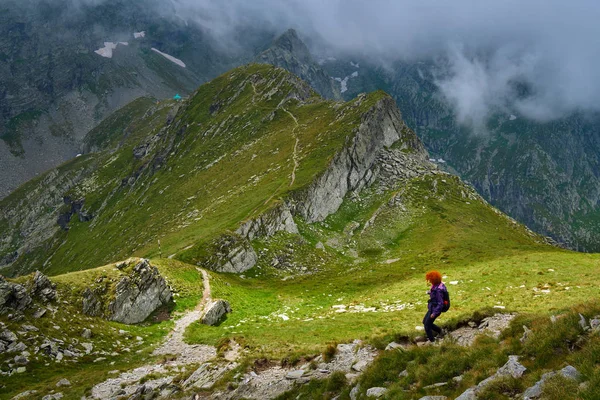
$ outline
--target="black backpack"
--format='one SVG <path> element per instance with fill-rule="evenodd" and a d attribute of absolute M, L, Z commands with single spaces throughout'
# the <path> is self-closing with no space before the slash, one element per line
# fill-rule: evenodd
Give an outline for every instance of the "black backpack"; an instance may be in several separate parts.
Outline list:
<path fill-rule="evenodd" d="M 448 290 L 444 287 L 443 291 L 442 289 L 443 299 L 443 303 L 442 312 L 447 312 L 450 308 L 450 298 Z"/>

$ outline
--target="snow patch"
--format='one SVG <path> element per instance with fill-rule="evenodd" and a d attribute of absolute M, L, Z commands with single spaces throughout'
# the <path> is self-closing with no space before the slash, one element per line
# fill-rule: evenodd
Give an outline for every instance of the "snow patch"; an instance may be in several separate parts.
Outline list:
<path fill-rule="evenodd" d="M 509 120 L 513 121 L 514 120 L 518 118 L 516 116 L 511 114 L 509 118 Z"/>
<path fill-rule="evenodd" d="M 182 61 L 168 54 L 162 52 L 155 48 L 152 48 L 151 50 L 161 55 L 170 61 L 184 68 L 186 68 L 186 64 Z"/>
<path fill-rule="evenodd" d="M 118 44 L 127 45 L 129 44 L 126 42 L 120 42 L 116 43 L 112 42 L 104 42 L 104 47 L 100 48 L 94 52 L 101 56 L 107 58 L 112 58 L 113 54 L 113 50 L 117 49 Z"/>
<path fill-rule="evenodd" d="M 359 68 L 359 63 L 356 63 L 356 64 L 351 61 L 350 60 L 350 65 L 356 68 Z"/>
<path fill-rule="evenodd" d="M 353 72 L 350 76 L 351 78 L 355 78 L 358 77 L 359 73 L 358 75 L 358 71 Z"/>
<path fill-rule="evenodd" d="M 146 36 L 146 32 L 144 31 L 140 31 L 142 32 L 134 32 L 133 34 L 135 39 L 137 39 L 144 38 Z"/>

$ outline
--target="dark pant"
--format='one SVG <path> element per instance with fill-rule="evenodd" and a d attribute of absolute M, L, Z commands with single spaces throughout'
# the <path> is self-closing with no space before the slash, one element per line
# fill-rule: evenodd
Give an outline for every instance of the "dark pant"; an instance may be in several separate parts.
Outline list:
<path fill-rule="evenodd" d="M 435 332 L 439 334 L 442 332 L 441 328 L 434 324 L 435 319 L 439 316 L 437 315 L 436 314 L 435 318 L 431 318 L 431 312 L 432 311 L 428 310 L 423 320 L 423 323 L 427 337 L 432 343 L 435 339 L 434 338 L 433 332 Z"/>

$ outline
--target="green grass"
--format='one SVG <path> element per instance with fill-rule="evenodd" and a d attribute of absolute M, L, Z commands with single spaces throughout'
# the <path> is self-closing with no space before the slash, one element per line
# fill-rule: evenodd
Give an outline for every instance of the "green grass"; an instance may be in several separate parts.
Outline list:
<path fill-rule="evenodd" d="M 573 342 L 570 334 L 559 334 L 555 332 L 570 332 L 573 328 L 572 319 L 579 319 L 579 312 L 589 318 L 600 313 L 600 299 L 558 311 L 559 317 L 555 323 L 550 322 L 548 313 L 523 314 L 512 322 L 508 330 L 498 339 L 481 335 L 471 347 L 464 348 L 450 341 L 434 347 L 415 347 L 402 351 L 398 350 L 383 352 L 358 380 L 363 395 L 369 387 L 386 386 L 389 390 L 384 399 L 417 399 L 427 395 L 442 395 L 453 398 L 495 373 L 507 360 L 509 355 L 521 355 L 520 361 L 527 369 L 522 379 L 504 378 L 495 381 L 479 393 L 479 399 L 506 399 L 513 398 L 537 382 L 543 373 L 563 368 L 567 364 L 576 367 L 583 375 L 581 382 L 590 381 L 586 388 L 580 388 L 579 383 L 559 376 L 549 379 L 543 387 L 543 399 L 595 399 L 599 392 L 594 383 L 600 379 L 598 364 L 600 360 L 600 335 L 592 333 L 586 333 L 579 327 L 577 334 L 579 345 L 566 352 L 556 351 Z M 280 399 L 306 399 L 329 398 L 339 395 L 341 399 L 348 399 L 350 385 L 338 385 L 329 393 L 325 389 L 331 385 L 325 380 L 298 387 L 283 395 Z M 544 345 L 556 354 L 551 359 L 541 358 L 530 349 Z M 523 333 L 523 324 L 532 329 L 532 334 L 524 344 L 519 341 Z M 445 387 L 426 389 L 429 384 L 449 382 Z M 459 383 L 451 378 L 463 376 Z M 398 375 L 406 370 L 404 377 Z"/>

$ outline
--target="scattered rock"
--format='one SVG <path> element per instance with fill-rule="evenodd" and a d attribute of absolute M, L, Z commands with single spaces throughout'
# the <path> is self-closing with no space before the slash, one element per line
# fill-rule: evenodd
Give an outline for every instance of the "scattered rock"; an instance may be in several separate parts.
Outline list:
<path fill-rule="evenodd" d="M 404 347 L 403 345 L 396 342 L 391 342 L 386 346 L 385 351 L 389 351 L 397 349 L 401 349 L 400 350 L 404 349 Z"/>
<path fill-rule="evenodd" d="M 86 328 L 84 328 L 81 335 L 83 338 L 90 339 L 92 336 L 92 331 L 90 329 Z"/>
<path fill-rule="evenodd" d="M 425 396 L 419 399 L 420 400 L 445 400 L 449 399 L 445 396 Z"/>
<path fill-rule="evenodd" d="M 37 391 L 35 390 L 30 390 L 23 392 L 15 396 L 10 400 L 18 400 L 25 399 L 29 399 L 33 397 L 33 395 L 37 394 Z"/>
<path fill-rule="evenodd" d="M 399 378 L 406 377 L 409 375 L 408 371 L 406 369 L 401 372 L 400 372 L 398 376 Z"/>
<path fill-rule="evenodd" d="M 291 380 L 299 379 L 303 376 L 305 371 L 303 370 L 294 370 L 287 373 L 286 376 L 287 379 L 293 379 Z"/>
<path fill-rule="evenodd" d="M 369 388 L 366 393 L 367 398 L 368 397 L 372 397 L 377 398 L 384 396 L 387 392 L 389 390 L 383 387 L 372 387 L 374 388 Z"/>
<path fill-rule="evenodd" d="M 531 334 L 532 331 L 527 327 L 528 326 L 523 325 L 524 332 L 520 340 L 521 343 L 525 343 Z"/>
<path fill-rule="evenodd" d="M 360 384 L 359 384 L 352 388 L 349 395 L 351 400 L 357 400 L 359 391 L 360 391 Z"/>
<path fill-rule="evenodd" d="M 26 367 L 22 366 L 23 367 L 18 367 L 16 370 L 17 373 L 22 373 L 26 372 Z"/>
<path fill-rule="evenodd" d="M 448 385 L 448 383 L 446 382 L 439 382 L 441 383 L 437 383 L 423 387 L 423 389 L 427 390 L 432 389 L 438 388 L 441 387 Z"/>
<path fill-rule="evenodd" d="M 25 324 L 23 326 L 22 324 L 22 329 L 23 329 L 30 332 L 36 332 L 40 330 L 36 327 L 31 325 Z"/>
<path fill-rule="evenodd" d="M 53 393 L 55 394 L 50 394 L 43 397 L 42 396 L 42 400 L 58 400 L 63 398 L 63 394 L 61 393 Z"/>
<path fill-rule="evenodd" d="M 599 331 L 600 331 L 600 316 L 597 316 L 590 320 L 590 326 L 591 328 L 594 332 Z"/>
<path fill-rule="evenodd" d="M 370 363 L 366 360 L 360 360 L 352 366 L 352 369 L 358 372 L 362 372 L 369 364 Z"/>
<path fill-rule="evenodd" d="M 318 242 L 315 246 L 315 248 L 321 250 L 325 250 L 325 247 L 323 243 L 322 242 Z"/>
<path fill-rule="evenodd" d="M 58 387 L 67 386 L 71 386 L 71 382 L 65 378 L 62 379 L 56 383 L 57 388 Z"/>
<path fill-rule="evenodd" d="M 14 357 L 14 361 L 16 365 L 26 365 L 30 362 L 29 361 L 26 357 L 21 355 L 18 355 Z"/>
<path fill-rule="evenodd" d="M 581 374 L 572 366 L 569 365 L 559 371 L 554 371 L 543 374 L 541 378 L 535 385 L 528 388 L 523 394 L 523 400 L 531 400 L 540 398 L 542 394 L 543 388 L 544 383 L 549 379 L 558 374 L 559 374 L 568 379 L 572 380 L 577 381 L 581 379 Z"/>
<path fill-rule="evenodd" d="M 13 342 L 17 340 L 17 338 L 16 334 L 11 331 L 7 329 L 4 329 L 0 334 L 0 340 L 2 340 L 6 342 Z"/>
<path fill-rule="evenodd" d="M 580 319 L 579 324 L 583 330 L 585 330 L 589 329 L 589 327 L 587 323 L 586 318 L 581 314 L 579 314 Z"/>
<path fill-rule="evenodd" d="M 47 310 L 44 308 L 40 308 L 33 313 L 33 317 L 36 319 L 38 319 L 42 317 L 46 314 Z"/>
<path fill-rule="evenodd" d="M 219 299 L 211 302 L 206 306 L 204 314 L 201 321 L 204 324 L 213 326 L 219 323 L 226 314 L 232 311 L 228 302 L 224 300 Z"/>

